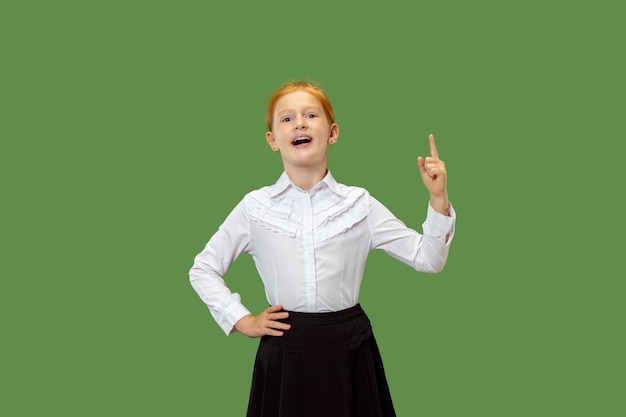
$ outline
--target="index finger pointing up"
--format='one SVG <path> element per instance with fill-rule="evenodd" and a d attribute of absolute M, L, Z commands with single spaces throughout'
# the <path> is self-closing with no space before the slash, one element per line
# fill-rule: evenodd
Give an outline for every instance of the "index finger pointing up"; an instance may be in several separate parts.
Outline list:
<path fill-rule="evenodd" d="M 435 158 L 439 158 L 438 153 L 435 142 L 433 134 L 430 134 L 429 137 L 430 152 L 431 156 Z"/>

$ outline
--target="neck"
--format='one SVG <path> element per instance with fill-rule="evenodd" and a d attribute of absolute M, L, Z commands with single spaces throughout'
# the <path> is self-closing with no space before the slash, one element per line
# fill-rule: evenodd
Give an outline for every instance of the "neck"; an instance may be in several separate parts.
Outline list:
<path fill-rule="evenodd" d="M 326 176 L 327 170 L 326 166 L 315 168 L 311 167 L 303 168 L 303 167 L 296 169 L 285 167 L 285 171 L 293 183 L 304 191 L 308 192 L 318 183 Z"/>

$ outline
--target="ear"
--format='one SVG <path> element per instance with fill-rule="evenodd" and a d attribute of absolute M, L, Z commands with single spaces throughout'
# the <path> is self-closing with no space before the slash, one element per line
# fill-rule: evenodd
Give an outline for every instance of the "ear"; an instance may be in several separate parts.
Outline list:
<path fill-rule="evenodd" d="M 335 123 L 334 122 L 331 126 L 328 141 L 329 144 L 334 144 L 338 140 L 339 134 L 339 126 Z"/>
<path fill-rule="evenodd" d="M 266 141 L 273 151 L 278 151 L 278 147 L 275 140 L 273 133 L 271 131 L 267 131 L 269 132 L 266 132 Z"/>

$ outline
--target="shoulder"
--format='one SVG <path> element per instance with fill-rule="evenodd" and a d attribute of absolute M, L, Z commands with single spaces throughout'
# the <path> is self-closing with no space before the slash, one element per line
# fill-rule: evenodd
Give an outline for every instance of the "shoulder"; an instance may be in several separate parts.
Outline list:
<path fill-rule="evenodd" d="M 373 199 L 368 190 L 362 187 L 358 186 L 341 184 L 342 183 L 336 183 L 334 191 L 340 198 L 343 206 L 359 206 L 366 207 L 370 205 L 372 200 Z"/>
<path fill-rule="evenodd" d="M 244 196 L 243 200 L 246 201 L 251 199 L 255 199 L 262 200 L 270 197 L 272 194 L 271 189 L 272 191 L 273 186 L 265 186 L 258 189 L 254 190 L 253 190 L 244 195 Z"/>
<path fill-rule="evenodd" d="M 243 198 L 242 203 L 246 209 L 251 209 L 263 207 L 271 208 L 275 206 L 277 201 L 284 199 L 285 195 L 285 190 L 278 187 L 277 184 L 273 184 L 248 192 Z"/>
<path fill-rule="evenodd" d="M 369 198 L 369 193 L 365 188 L 357 186 L 352 185 L 348 185 L 341 183 L 337 182 L 330 172 L 329 172 L 325 178 L 324 181 L 329 190 L 331 191 L 342 199 L 349 201 L 354 201 Z"/>
<path fill-rule="evenodd" d="M 368 219 L 367 221 L 376 223 L 382 219 L 396 218 L 393 214 L 383 203 L 369 193 L 367 189 L 357 186 L 350 186 L 342 184 L 337 184 L 337 188 L 344 197 L 342 203 L 337 205 L 335 209 L 338 214 L 345 213 L 347 218 L 348 222 L 359 222 Z"/>
<path fill-rule="evenodd" d="M 342 184 L 343 183 L 336 183 L 336 186 L 341 193 L 345 195 L 356 194 L 369 195 L 369 192 L 364 188 L 359 186 Z"/>

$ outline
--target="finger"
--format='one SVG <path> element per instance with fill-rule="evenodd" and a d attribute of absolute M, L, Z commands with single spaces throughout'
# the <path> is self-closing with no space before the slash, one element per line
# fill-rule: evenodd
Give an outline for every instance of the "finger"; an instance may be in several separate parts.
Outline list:
<path fill-rule="evenodd" d="M 434 166 L 445 166 L 445 162 L 440 159 L 433 157 L 430 156 L 425 158 L 425 168 L 427 169 Z"/>
<path fill-rule="evenodd" d="M 417 159 L 418 169 L 419 167 L 420 172 L 425 172 L 425 160 L 423 157 L 419 156 Z"/>
<path fill-rule="evenodd" d="M 291 326 L 290 324 L 277 321 L 270 321 L 269 323 L 268 321 L 267 327 L 269 328 L 281 330 L 288 330 L 292 327 Z"/>
<path fill-rule="evenodd" d="M 426 161 L 425 166 L 425 170 L 430 172 L 432 170 L 436 170 L 440 171 L 445 172 L 445 163 L 442 161 L 438 161 L 429 163 L 429 161 Z"/>
<path fill-rule="evenodd" d="M 265 315 L 268 320 L 272 320 L 285 319 L 289 317 L 289 313 L 285 311 L 283 311 L 283 306 L 281 305 L 274 305 L 276 306 L 271 306 L 264 311 Z"/>
<path fill-rule="evenodd" d="M 273 321 L 286 319 L 289 317 L 289 313 L 287 312 L 278 312 L 280 313 L 275 313 L 266 315 L 266 319 L 269 321 Z"/>
<path fill-rule="evenodd" d="M 263 332 L 265 334 L 272 336 L 281 336 L 284 334 L 284 330 L 288 330 L 292 327 L 288 324 L 279 322 L 268 322 L 266 326 L 264 327 Z"/>
<path fill-rule="evenodd" d="M 440 161 L 438 158 L 431 156 L 429 156 L 425 158 L 425 165 L 427 169 L 430 166 L 436 165 L 440 163 Z"/>
<path fill-rule="evenodd" d="M 428 170 L 428 175 L 431 179 L 435 179 L 441 176 L 442 174 L 441 170 L 438 167 L 434 167 Z"/>
<path fill-rule="evenodd" d="M 284 333 L 281 331 L 269 328 L 267 328 L 265 334 L 269 336 L 283 336 Z"/>
<path fill-rule="evenodd" d="M 435 142 L 434 135 L 430 133 L 429 138 L 430 152 L 431 156 L 435 158 L 439 158 L 437 148 Z"/>
<path fill-rule="evenodd" d="M 273 313 L 279 311 L 281 311 L 283 308 L 283 306 L 279 304 L 268 307 L 268 308 L 264 311 L 268 313 Z"/>

